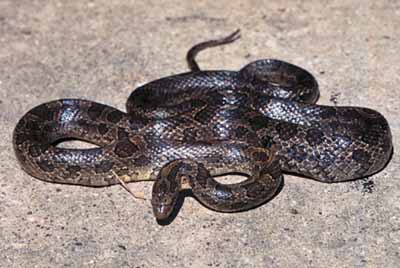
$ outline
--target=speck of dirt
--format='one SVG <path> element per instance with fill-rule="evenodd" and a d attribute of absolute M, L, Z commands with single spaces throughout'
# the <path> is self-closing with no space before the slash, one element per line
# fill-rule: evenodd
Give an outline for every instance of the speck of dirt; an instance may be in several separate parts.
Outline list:
<path fill-rule="evenodd" d="M 338 99 L 340 95 L 340 93 L 332 93 L 329 100 L 336 106 L 338 103 Z"/>

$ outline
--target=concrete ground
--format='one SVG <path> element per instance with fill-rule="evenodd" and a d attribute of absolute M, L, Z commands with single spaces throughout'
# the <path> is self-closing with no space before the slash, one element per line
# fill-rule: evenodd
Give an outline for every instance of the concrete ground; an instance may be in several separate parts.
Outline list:
<path fill-rule="evenodd" d="M 1 0 L 0 5 L 0 245 L 0 267 L 400 267 L 400 158 L 396 151 L 400 144 L 400 113 L 399 109 L 400 59 L 400 1 L 378 1 L 337 0 L 329 1 L 255 1 L 154 1 L 97 0 L 87 1 Z M 237 69 L 253 60 L 272 57 L 285 60 L 301 66 L 313 73 L 319 81 L 321 93 L 320 104 L 365 106 L 380 111 L 388 120 L 392 129 L 395 150 L 392 160 L 384 170 L 369 178 L 353 182 L 326 184 L 294 176 L 285 176 L 285 184 L 280 194 L 270 202 L 256 209 L 242 213 L 224 214 L 210 211 L 191 198 L 186 199 L 179 215 L 170 225 L 160 226 L 154 220 L 149 200 L 135 200 L 121 187 L 90 188 L 46 183 L 30 177 L 21 170 L 14 155 L 11 137 L 17 121 L 28 109 L 50 100 L 69 97 L 89 99 L 123 109 L 128 95 L 137 86 L 161 77 L 186 71 L 185 53 L 196 42 L 228 34 L 237 28 L 242 29 L 242 39 L 231 45 L 206 51 L 199 56 L 201 65 L 205 69 Z M 130 184 L 132 190 L 149 198 L 151 194 L 151 183 Z"/>

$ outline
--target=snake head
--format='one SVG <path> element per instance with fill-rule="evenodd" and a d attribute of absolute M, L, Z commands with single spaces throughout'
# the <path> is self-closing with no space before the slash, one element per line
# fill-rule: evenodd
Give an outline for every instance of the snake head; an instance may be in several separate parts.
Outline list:
<path fill-rule="evenodd" d="M 174 164 L 170 163 L 170 164 L 163 167 L 159 173 L 157 178 L 153 186 L 152 193 L 152 198 L 151 203 L 153 208 L 153 212 L 157 220 L 164 220 L 168 219 L 171 215 L 177 202 L 179 194 L 180 188 L 180 184 L 177 180 L 176 173 L 177 171 Z"/>
<path fill-rule="evenodd" d="M 178 196 L 177 194 L 170 195 L 166 194 L 162 194 L 156 190 L 156 194 L 155 192 L 155 188 L 157 187 L 153 187 L 153 193 L 151 202 L 153 208 L 153 212 L 157 220 L 162 221 L 168 219 L 172 213 L 176 204 Z"/>
<path fill-rule="evenodd" d="M 179 159 L 170 162 L 162 167 L 153 186 L 152 193 L 152 199 L 151 201 L 154 215 L 158 221 L 162 221 L 166 220 L 171 216 L 178 201 L 179 194 L 182 189 L 189 186 L 191 181 L 196 177 L 196 170 L 194 162 L 189 160 Z"/>

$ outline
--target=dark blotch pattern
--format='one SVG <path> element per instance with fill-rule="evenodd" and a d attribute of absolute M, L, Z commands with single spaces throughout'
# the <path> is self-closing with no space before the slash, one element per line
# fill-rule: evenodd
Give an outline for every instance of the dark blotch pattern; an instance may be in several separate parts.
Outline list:
<path fill-rule="evenodd" d="M 81 169 L 82 168 L 76 165 L 69 165 L 68 167 L 67 165 L 66 171 L 72 174 L 74 174 L 80 171 Z"/>
<path fill-rule="evenodd" d="M 206 168 L 202 164 L 198 164 L 197 169 L 197 177 L 195 178 L 198 184 L 202 186 L 203 188 L 207 186 L 207 182 L 210 177 L 210 176 Z"/>
<path fill-rule="evenodd" d="M 207 105 L 207 103 L 205 101 L 197 99 L 193 99 L 195 100 L 190 100 L 190 107 L 195 108 L 200 108 Z"/>
<path fill-rule="evenodd" d="M 46 160 L 40 160 L 42 161 L 38 161 L 37 164 L 41 170 L 45 171 L 46 172 L 52 172 L 55 168 L 53 164 Z"/>
<path fill-rule="evenodd" d="M 113 123 L 118 123 L 123 117 L 123 113 L 117 110 L 110 112 L 107 116 L 107 120 Z"/>
<path fill-rule="evenodd" d="M 114 164 L 113 163 L 113 162 L 106 160 L 104 160 L 99 163 L 95 165 L 95 172 L 98 173 L 105 173 L 111 170 Z"/>
<path fill-rule="evenodd" d="M 356 109 L 352 108 L 349 108 L 341 110 L 340 120 L 343 122 L 358 122 L 361 118 L 360 112 L 359 114 Z"/>
<path fill-rule="evenodd" d="M 120 157 L 122 158 L 126 158 L 132 156 L 138 149 L 137 145 L 134 144 L 127 139 L 125 139 L 117 143 L 114 149 L 115 154 Z"/>
<path fill-rule="evenodd" d="M 102 123 L 98 125 L 97 128 L 98 131 L 100 135 L 103 135 L 107 133 L 109 129 L 106 124 Z"/>
<path fill-rule="evenodd" d="M 118 128 L 117 136 L 119 140 L 123 140 L 128 138 L 129 137 L 129 133 L 124 129 L 122 128 Z"/>
<path fill-rule="evenodd" d="M 258 130 L 262 128 L 264 128 L 268 127 L 269 121 L 268 123 L 268 119 L 264 116 L 260 115 L 261 116 L 251 117 L 249 119 L 250 123 L 252 128 L 257 131 Z"/>
<path fill-rule="evenodd" d="M 337 117 L 337 114 L 335 109 L 330 107 L 326 107 L 328 108 L 322 110 L 319 115 L 323 119 L 329 119 Z"/>
<path fill-rule="evenodd" d="M 302 162 L 307 158 L 307 154 L 306 149 L 304 146 L 300 145 L 301 146 L 294 146 L 288 149 L 288 158 L 290 159 L 294 159 L 298 162 Z"/>
<path fill-rule="evenodd" d="M 261 142 L 261 146 L 264 148 L 271 148 L 274 143 L 273 138 L 269 136 L 266 136 L 262 138 Z"/>
<path fill-rule="evenodd" d="M 209 92 L 211 93 L 207 94 L 207 104 L 210 106 L 215 106 L 217 107 L 223 104 L 223 102 L 224 96 L 221 94 L 217 92 Z"/>
<path fill-rule="evenodd" d="M 170 188 L 173 189 L 177 189 L 178 187 L 177 177 L 179 172 L 181 168 L 181 164 L 175 164 L 177 165 L 173 165 L 172 167 L 169 171 L 166 179 L 168 180 Z"/>
<path fill-rule="evenodd" d="M 242 126 L 240 126 L 236 128 L 235 131 L 235 136 L 240 139 L 241 138 L 245 137 L 249 130 L 246 128 Z"/>
<path fill-rule="evenodd" d="M 197 131 L 195 128 L 191 128 L 189 127 L 185 129 L 183 135 L 183 140 L 186 142 L 194 142 L 196 141 Z"/>
<path fill-rule="evenodd" d="M 95 104 L 90 106 L 87 113 L 90 118 L 90 119 L 95 120 L 100 117 L 102 113 L 105 108 L 105 107 L 101 105 L 97 105 Z"/>
<path fill-rule="evenodd" d="M 306 139 L 309 144 L 313 146 L 318 145 L 322 143 L 324 139 L 324 135 L 323 132 L 318 129 L 314 128 L 307 130 L 307 132 Z"/>
<path fill-rule="evenodd" d="M 133 105 L 136 107 L 143 107 L 147 104 L 151 102 L 152 103 L 154 102 L 150 101 L 151 96 L 149 95 L 149 91 L 143 90 L 142 89 L 141 93 L 133 98 L 129 98 L 128 105 L 132 104 L 133 107 Z"/>
<path fill-rule="evenodd" d="M 196 115 L 194 117 L 195 120 L 201 123 L 207 123 L 209 120 L 211 114 L 213 114 L 211 109 L 209 109 L 205 108 L 196 113 Z"/>
<path fill-rule="evenodd" d="M 149 158 L 143 155 L 140 156 L 134 160 L 134 162 L 135 166 L 139 166 L 140 167 L 145 166 L 151 163 Z"/>
<path fill-rule="evenodd" d="M 361 163 L 368 162 L 370 157 L 368 153 L 361 149 L 357 149 L 352 153 L 352 157 L 356 162 Z"/>
<path fill-rule="evenodd" d="M 278 133 L 280 138 L 283 140 L 288 140 L 294 137 L 298 132 L 297 127 L 296 125 L 283 122 L 277 124 L 276 129 Z"/>
<path fill-rule="evenodd" d="M 264 162 L 268 160 L 268 154 L 262 151 L 257 151 L 253 153 L 253 156 L 254 160 L 261 162 Z"/>
<path fill-rule="evenodd" d="M 247 196 L 248 196 L 255 199 L 259 196 L 261 196 L 265 190 L 265 188 L 261 185 L 257 183 L 253 183 L 255 184 L 247 184 L 244 188 L 246 191 Z"/>

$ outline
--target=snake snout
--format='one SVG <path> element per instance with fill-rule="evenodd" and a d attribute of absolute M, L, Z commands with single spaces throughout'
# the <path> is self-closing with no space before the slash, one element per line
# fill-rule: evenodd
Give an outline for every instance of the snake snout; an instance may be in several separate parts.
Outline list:
<path fill-rule="evenodd" d="M 177 199 L 172 196 L 165 195 L 158 197 L 154 197 L 154 193 L 153 196 L 151 203 L 153 208 L 153 212 L 157 220 L 164 220 L 168 218 L 171 214 L 175 206 L 176 200 Z"/>

